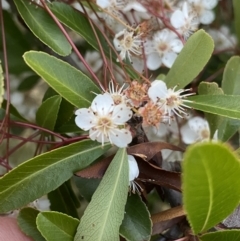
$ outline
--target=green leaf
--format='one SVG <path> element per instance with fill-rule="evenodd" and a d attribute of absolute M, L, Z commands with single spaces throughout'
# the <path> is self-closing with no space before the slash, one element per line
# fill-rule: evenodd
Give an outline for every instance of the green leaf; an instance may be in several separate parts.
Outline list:
<path fill-rule="evenodd" d="M 115 241 L 119 240 L 119 228 L 121 224 L 124 217 L 124 208 L 126 203 L 128 191 L 129 179 L 128 161 L 125 147 L 118 150 L 118 151 L 108 168 L 100 184 L 92 197 L 91 201 L 87 207 L 82 218 L 75 237 L 74 241 L 80 241 L 84 239 L 86 241 L 96 241 L 100 240 L 109 241 Z"/>
<path fill-rule="evenodd" d="M 240 43 L 240 28 L 239 30 L 240 22 L 240 4 L 239 0 L 233 0 L 233 4 L 234 16 L 235 30 L 238 40 L 238 46 Z"/>
<path fill-rule="evenodd" d="M 196 96 L 188 97 L 188 100 L 194 101 L 192 102 L 186 102 L 186 106 L 187 105 L 195 109 L 203 111 L 209 113 L 215 114 L 226 117 L 236 119 L 240 119 L 240 104 L 239 106 L 240 100 L 240 96 L 224 95 L 200 95 Z"/>
<path fill-rule="evenodd" d="M 236 56 L 234 56 L 228 61 L 224 70 L 223 78 L 222 83 L 222 87 L 225 94 L 232 95 L 240 95 L 240 57 Z M 227 118 L 224 118 L 220 126 L 219 127 L 218 138 L 223 141 L 227 141 L 230 137 L 236 133 L 240 126 L 240 121 Z"/>
<path fill-rule="evenodd" d="M 120 228 L 120 235 L 124 237 L 126 240 L 131 241 L 145 241 L 150 240 L 151 237 L 152 225 L 150 214 L 145 204 L 141 199 L 139 195 L 130 195 L 127 200 L 127 202 L 125 208 L 125 214 L 124 219 Z"/>
<path fill-rule="evenodd" d="M 200 240 L 203 241 L 239 241 L 240 239 L 240 230 L 227 230 L 223 231 L 220 231 L 216 232 L 208 233 L 200 237 Z"/>
<path fill-rule="evenodd" d="M 78 131 L 81 129 L 77 128 L 79 129 L 76 128 L 74 110 L 74 106 L 64 99 L 62 99 L 59 109 L 55 126 L 54 130 L 57 131 L 73 117 L 73 124 Z M 53 96 L 54 96 L 58 95 L 58 93 L 50 87 L 49 87 L 45 93 L 43 99 L 43 101 Z M 72 131 L 67 131 L 63 133 L 69 132 L 68 133 Z"/>
<path fill-rule="evenodd" d="M 25 162 L 14 169 L 1 178 L 0 179 L 0 212 L 7 212 L 21 207 L 55 189 L 72 177 L 73 173 L 77 171 L 85 168 L 110 148 L 111 144 L 106 144 L 104 147 L 99 143 L 88 140 L 85 140 L 80 142 L 72 144 L 68 146 L 57 149 L 33 158 Z"/>
<path fill-rule="evenodd" d="M 37 228 L 36 223 L 36 219 L 39 212 L 38 210 L 29 207 L 21 209 L 17 218 L 18 224 L 21 229 L 26 235 L 34 239 L 32 240 L 39 241 L 45 241 L 45 240 Z"/>
<path fill-rule="evenodd" d="M 1 108 L 3 100 L 4 92 L 4 80 L 2 67 L 1 62 L 0 60 L 0 108 Z"/>
<path fill-rule="evenodd" d="M 80 108 L 83 107 L 90 107 L 91 103 L 95 96 L 92 92 L 98 93 L 100 92 L 99 88 L 85 75 L 80 71 L 76 69 L 67 63 L 43 52 L 30 51 L 24 54 L 24 59 L 27 64 L 40 76 L 57 92 L 64 98 L 75 106 Z"/>
<path fill-rule="evenodd" d="M 5 30 L 5 35 L 7 47 L 8 63 L 8 69 L 9 73 L 18 75 L 22 73 L 30 70 L 28 66 L 23 62 L 22 56 L 26 51 L 32 48 L 31 45 L 34 41 L 33 36 L 29 34 L 29 33 L 25 31 L 21 31 L 20 28 L 22 27 L 13 15 L 13 13 L 11 12 L 3 11 L 4 26 Z M 3 50 L 4 49 L 0 48 L 0 59 L 4 59 L 3 54 Z M 3 46 L 2 39 L 2 31 L 0 31 L 0 46 Z M 4 65 L 6 63 L 3 63 L 3 67 Z"/>
<path fill-rule="evenodd" d="M 19 84 L 18 89 L 20 91 L 26 91 L 30 90 L 35 87 L 35 86 L 39 81 L 40 80 L 39 76 L 35 75 L 32 75 L 27 77 Z"/>
<path fill-rule="evenodd" d="M 93 178 L 83 178 L 78 176 L 74 176 L 73 178 L 80 194 L 89 202 L 90 202 L 93 195 L 98 186 L 99 186 L 101 179 Z"/>
<path fill-rule="evenodd" d="M 11 103 L 9 107 L 10 116 L 11 120 L 26 122 L 28 122 L 18 111 Z M 2 108 L 0 110 L 0 119 L 3 119 L 6 114 L 7 101 L 5 99 L 2 104 Z"/>
<path fill-rule="evenodd" d="M 169 71 L 165 79 L 164 80 L 169 88 L 171 88 L 177 85 L 177 89 L 183 88 L 191 82 L 202 70 L 207 63 L 210 58 L 214 48 L 214 44 L 212 38 L 203 30 L 199 30 L 190 37 Z"/>
<path fill-rule="evenodd" d="M 37 7 L 33 4 L 29 4 L 29 2 L 25 0 L 14 0 L 16 6 L 21 16 L 22 17 L 26 24 L 36 37 L 38 38 L 45 44 L 54 51 L 60 55 L 65 56 L 70 54 L 71 52 L 71 46 L 68 42 L 66 38 L 61 31 L 54 21 L 45 10 L 41 8 L 35 8 Z"/>
<path fill-rule="evenodd" d="M 80 205 L 80 204 L 76 197 L 75 198 L 75 194 L 72 189 L 70 181 L 66 182 L 52 192 L 48 193 L 48 197 L 50 201 L 51 205 L 50 208 L 52 211 L 56 211 L 64 213 L 73 217 L 78 218 L 78 214 L 77 209 Z"/>
<path fill-rule="evenodd" d="M 41 106 L 39 108 L 36 114 L 36 121 L 38 124 L 40 126 L 50 130 L 54 130 L 55 124 L 58 117 L 58 114 L 62 98 L 58 95 L 57 95 L 50 98 L 43 102 Z"/>
<path fill-rule="evenodd" d="M 55 240 L 62 241 L 73 241 L 74 236 L 76 232 L 77 227 L 79 223 L 79 220 L 62 213 L 46 211 L 47 212 L 42 212 L 38 214 L 37 219 L 37 227 L 40 231 L 47 241 L 57 241 Z"/>
<path fill-rule="evenodd" d="M 227 63 L 225 68 L 224 70 L 222 84 L 222 88 L 225 94 L 230 95 L 240 95 L 240 57 L 238 56 L 233 56 Z"/>
<path fill-rule="evenodd" d="M 217 83 L 213 83 L 201 82 L 199 86 L 198 87 L 198 93 L 201 95 L 223 95 L 223 90 L 220 88 L 219 88 Z M 217 115 L 206 113 L 205 112 L 205 116 L 209 124 L 211 132 L 211 138 L 213 137 L 215 132 L 218 128 L 220 124 L 223 119 L 222 117 Z"/>
<path fill-rule="evenodd" d="M 200 143 L 188 148 L 183 161 L 183 187 L 182 185 L 183 193 L 183 200 L 184 208 L 187 214 L 187 217 L 195 234 L 206 231 L 221 221 L 233 212 L 234 208 L 236 208 L 240 200 L 240 163 L 236 156 L 233 153 L 231 149 L 224 145 L 219 143 Z"/>

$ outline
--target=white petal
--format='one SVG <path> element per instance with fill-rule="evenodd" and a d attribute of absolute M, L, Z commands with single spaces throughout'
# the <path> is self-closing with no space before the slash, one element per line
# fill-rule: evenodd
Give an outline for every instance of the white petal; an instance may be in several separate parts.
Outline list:
<path fill-rule="evenodd" d="M 198 132 L 204 129 L 205 129 L 209 130 L 209 126 L 208 122 L 204 119 L 200 117 L 196 117 L 198 116 L 194 117 L 188 120 L 188 124 L 191 129 L 196 132 Z"/>
<path fill-rule="evenodd" d="M 104 133 L 98 130 L 92 129 L 90 129 L 89 134 L 89 136 L 91 140 L 95 140 L 103 144 L 106 142 L 109 142 L 109 140 L 107 136 L 103 134 Z"/>
<path fill-rule="evenodd" d="M 147 56 L 147 66 L 150 70 L 154 70 L 158 69 L 161 65 L 162 64 L 162 60 L 158 53 L 151 53 L 151 54 Z"/>
<path fill-rule="evenodd" d="M 177 57 L 177 54 L 173 52 L 169 52 L 169 53 L 164 54 L 163 59 L 162 58 L 163 63 L 166 67 L 171 68 L 173 64 Z"/>
<path fill-rule="evenodd" d="M 122 49 L 122 48 L 120 44 L 120 40 L 119 42 L 118 38 L 115 37 L 113 40 L 114 47 L 115 47 L 117 51 L 121 51 Z"/>
<path fill-rule="evenodd" d="M 139 176 L 139 170 L 138 165 L 135 158 L 131 155 L 128 155 L 129 171 L 129 182 L 133 181 L 133 180 Z"/>
<path fill-rule="evenodd" d="M 112 133 L 109 133 L 109 138 L 110 142 L 121 148 L 126 147 L 132 140 L 132 136 L 130 131 L 126 129 L 115 129 L 110 132 Z"/>
<path fill-rule="evenodd" d="M 185 125 L 181 127 L 180 131 L 182 139 L 182 141 L 186 144 L 190 144 L 194 143 L 199 139 L 199 135 L 189 127 L 188 123 L 185 124 Z"/>
<path fill-rule="evenodd" d="M 126 123 L 132 116 L 132 112 L 131 109 L 124 104 L 120 104 L 116 106 L 115 105 L 113 112 L 112 117 L 114 124 L 118 125 L 122 125 Z"/>
<path fill-rule="evenodd" d="M 184 2 L 182 8 L 182 10 L 184 17 L 185 20 L 189 18 L 189 7 L 187 2 Z"/>
<path fill-rule="evenodd" d="M 218 2 L 218 0 L 202 0 L 202 3 L 204 7 L 205 8 L 210 10 L 217 6 Z"/>
<path fill-rule="evenodd" d="M 104 95 L 100 94 L 95 97 L 92 103 L 91 108 L 94 111 L 92 112 L 96 112 L 99 116 L 105 116 L 107 115 L 113 110 L 114 106 L 114 102 L 111 96 L 110 95 L 105 93 Z"/>
<path fill-rule="evenodd" d="M 213 11 L 209 10 L 204 10 L 200 17 L 200 21 L 202 24 L 206 24 L 206 25 L 210 24 L 214 21 L 215 17 L 215 15 Z"/>
<path fill-rule="evenodd" d="M 185 21 L 184 16 L 182 11 L 178 10 L 177 9 L 174 13 L 173 11 L 172 17 L 171 15 L 170 21 L 173 27 L 177 29 L 185 25 Z"/>
<path fill-rule="evenodd" d="M 92 111 L 86 108 L 80 108 L 82 109 L 78 109 L 75 113 L 77 116 L 75 118 L 75 122 L 77 126 L 86 131 L 93 127 L 95 125 L 95 121 L 96 117 L 95 116 L 92 112 Z"/>
<path fill-rule="evenodd" d="M 175 39 L 171 41 L 170 44 L 171 47 L 174 52 L 178 53 L 182 50 L 183 46 L 183 45 L 182 41 L 178 39 Z"/>
<path fill-rule="evenodd" d="M 102 8 L 108 8 L 106 7 L 110 6 L 110 0 L 97 0 L 96 3 L 96 4 Z"/>
<path fill-rule="evenodd" d="M 154 102 L 156 103 L 157 102 L 159 98 L 165 98 L 168 92 L 167 91 L 167 87 L 165 83 L 161 80 L 156 80 L 151 83 L 151 86 L 148 91 L 149 98 Z"/>
<path fill-rule="evenodd" d="M 143 5 L 135 1 L 133 2 L 131 2 L 127 4 L 127 6 L 122 10 L 125 12 L 132 10 L 132 9 L 138 12 L 147 12 L 146 8 L 144 7 L 143 6 Z"/>

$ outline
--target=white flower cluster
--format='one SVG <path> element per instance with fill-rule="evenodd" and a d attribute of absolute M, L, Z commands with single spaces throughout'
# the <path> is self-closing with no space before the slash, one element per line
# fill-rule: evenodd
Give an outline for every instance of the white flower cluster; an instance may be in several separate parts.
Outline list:
<path fill-rule="evenodd" d="M 132 114 L 132 109 L 143 118 L 143 126 L 156 126 L 160 123 L 166 121 L 170 124 L 172 119 L 176 114 L 179 118 L 186 114 L 185 107 L 189 107 L 183 103 L 186 102 L 190 102 L 184 98 L 192 94 L 192 93 L 180 95 L 184 92 L 190 90 L 182 90 L 182 89 L 175 91 L 176 87 L 172 89 L 167 87 L 163 81 L 159 80 L 154 80 L 149 88 L 146 84 L 141 84 L 134 81 L 132 83 L 128 88 L 123 91 L 123 86 L 119 90 L 114 88 L 113 82 L 110 82 L 109 88 L 109 92 L 97 95 L 89 108 L 83 108 L 79 109 L 75 112 L 76 116 L 75 121 L 77 126 L 85 131 L 89 131 L 89 135 L 90 139 L 95 140 L 102 143 L 109 142 L 119 147 L 126 147 L 132 140 L 132 135 L 126 122 L 130 121 Z"/>
<path fill-rule="evenodd" d="M 147 66 L 151 70 L 155 70 L 163 65 L 171 69 L 171 67 L 182 48 L 185 40 L 198 29 L 200 24 L 211 24 L 215 18 L 213 8 L 217 6 L 218 0 L 200 0 L 172 1 L 168 0 L 162 1 L 152 1 L 152 6 L 156 5 L 156 9 L 161 8 L 162 12 L 153 13 L 150 4 L 146 1 L 108 0 L 97 0 L 96 2 L 99 7 L 103 9 L 106 17 L 106 23 L 115 33 L 115 37 L 113 41 L 116 50 L 120 52 L 118 59 L 119 60 L 129 59 L 133 64 L 132 56 L 144 60 L 143 47 Z M 127 27 L 135 25 L 136 28 Z"/>

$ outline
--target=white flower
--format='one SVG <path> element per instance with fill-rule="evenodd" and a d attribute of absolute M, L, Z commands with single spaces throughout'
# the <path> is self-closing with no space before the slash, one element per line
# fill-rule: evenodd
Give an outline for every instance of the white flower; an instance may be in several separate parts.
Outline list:
<path fill-rule="evenodd" d="M 136 191 L 139 192 L 138 188 L 140 188 L 141 191 L 141 187 L 135 182 L 134 181 L 139 175 L 139 170 L 138 165 L 135 158 L 131 155 L 128 155 L 129 171 L 129 183 L 130 189 L 134 194 Z"/>
<path fill-rule="evenodd" d="M 192 4 L 192 5 L 194 9 L 197 13 L 199 17 L 200 23 L 205 24 L 210 24 L 214 21 L 215 17 L 215 15 L 213 11 L 211 10 L 218 4 L 218 0 L 188 0 L 189 3 Z"/>
<path fill-rule="evenodd" d="M 232 49 L 236 48 L 237 43 L 237 39 L 236 36 L 232 35 L 230 32 L 229 28 L 226 26 L 221 26 L 219 30 L 213 29 L 208 30 L 208 32 L 212 37 L 214 41 L 215 49 L 215 50 L 220 51 L 229 50 L 227 49 Z"/>
<path fill-rule="evenodd" d="M 120 89 L 119 90 L 117 85 L 115 88 L 113 81 L 110 81 L 109 84 L 109 88 L 108 92 L 105 93 L 108 93 L 110 95 L 113 100 L 115 105 L 124 104 L 128 105 L 127 104 L 127 97 L 122 93 L 124 88 L 124 83 Z"/>
<path fill-rule="evenodd" d="M 100 94 L 95 97 L 92 103 L 90 108 L 81 108 L 75 112 L 76 116 L 75 121 L 76 125 L 86 131 L 90 129 L 89 136 L 92 140 L 96 140 L 102 143 L 102 146 L 105 142 L 109 142 L 119 147 L 126 147 L 132 140 L 132 136 L 129 130 L 124 127 L 125 123 L 131 118 L 132 114 L 131 109 L 124 104 L 115 105 L 113 100 L 109 94 L 106 93 L 102 95 Z"/>
<path fill-rule="evenodd" d="M 165 83 L 161 80 L 156 80 L 151 83 L 151 86 L 148 91 L 149 98 L 154 102 L 159 105 L 159 107 L 164 109 L 166 114 L 170 117 L 168 122 L 170 122 L 173 115 L 174 114 L 175 114 L 181 118 L 182 118 L 181 114 L 186 114 L 184 107 L 190 108 L 188 106 L 183 103 L 186 102 L 191 102 L 188 100 L 183 99 L 188 96 L 193 94 L 193 93 L 181 95 L 182 93 L 191 90 L 189 89 L 180 89 L 176 91 L 175 90 L 177 86 L 176 86 L 172 89 L 170 88 L 168 89 Z"/>
<path fill-rule="evenodd" d="M 142 51 L 141 50 L 141 46 L 142 40 L 141 40 L 139 35 L 133 35 L 136 34 L 132 31 L 129 32 L 126 28 L 115 35 L 115 37 L 113 41 L 115 47 L 117 51 L 121 51 L 119 56 L 121 60 L 123 60 L 127 57 L 130 61 L 131 63 L 131 54 L 140 55 L 141 55 Z"/>
<path fill-rule="evenodd" d="M 182 138 L 183 142 L 186 144 L 191 144 L 196 142 L 209 141 L 210 139 L 210 130 L 208 122 L 204 119 L 200 117 L 194 117 L 190 119 L 189 119 L 187 123 L 181 127 L 180 131 Z"/>
<path fill-rule="evenodd" d="M 145 45 L 145 49 L 147 57 L 147 67 L 151 70 L 155 70 L 157 69 L 163 64 L 169 68 L 171 68 L 174 62 L 177 57 L 177 53 L 181 51 L 183 47 L 183 43 L 179 40 L 175 33 L 167 29 L 162 29 L 164 30 L 159 31 L 154 34 L 153 39 L 152 41 L 148 41 Z"/>
<path fill-rule="evenodd" d="M 134 10 L 138 12 L 147 12 L 146 8 L 140 3 L 135 0 L 130 0 L 132 1 L 128 1 L 128 2 L 124 9 L 122 10 L 125 12 L 132 10 Z"/>
<path fill-rule="evenodd" d="M 97 0 L 96 3 L 98 6 L 104 9 L 104 8 L 115 7 L 117 9 L 121 9 L 125 6 L 126 2 L 125 0 Z"/>
<path fill-rule="evenodd" d="M 186 39 L 197 30 L 199 25 L 199 21 L 197 13 L 191 9 L 190 8 L 189 4 L 186 2 L 184 2 L 181 10 L 178 9 L 174 11 L 170 19 L 170 21 L 173 27 Z"/>

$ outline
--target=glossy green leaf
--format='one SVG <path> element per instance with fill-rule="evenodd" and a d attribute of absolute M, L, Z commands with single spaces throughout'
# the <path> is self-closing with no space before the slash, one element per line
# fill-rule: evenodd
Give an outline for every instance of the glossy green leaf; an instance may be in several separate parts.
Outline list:
<path fill-rule="evenodd" d="M 46 212 L 42 212 L 38 214 L 36 222 L 37 222 L 37 227 L 40 231 L 47 241 L 73 241 L 74 236 L 79 223 L 79 220 L 65 214 L 57 212 L 53 212 L 47 211 Z"/>
<path fill-rule="evenodd" d="M 200 240 L 203 241 L 239 241 L 240 239 L 240 230 L 227 230 L 223 231 L 220 231 L 216 232 L 208 233 L 200 237 Z"/>
<path fill-rule="evenodd" d="M 233 56 L 227 63 L 225 68 L 224 71 L 222 83 L 222 88 L 225 94 L 230 95 L 240 95 L 240 57 L 238 56 Z"/>
<path fill-rule="evenodd" d="M 45 241 L 45 240 L 37 228 L 36 221 L 37 216 L 39 213 L 39 211 L 35 209 L 29 207 L 21 209 L 17 218 L 18 225 L 25 234 L 30 237 L 33 238 L 34 241 Z"/>
<path fill-rule="evenodd" d="M 222 95 L 224 94 L 222 89 L 218 87 L 218 84 L 216 83 L 201 82 L 199 86 L 198 87 L 198 93 L 201 95 Z M 208 113 L 205 113 L 205 116 L 208 121 L 210 128 L 211 134 L 211 138 L 213 137 L 215 132 L 218 128 L 220 124 L 223 119 L 221 116 L 216 115 Z"/>
<path fill-rule="evenodd" d="M 100 92 L 99 88 L 85 75 L 80 71 L 76 69 L 67 63 L 43 52 L 30 51 L 24 54 L 24 59 L 27 64 L 39 75 L 57 92 L 64 98 L 71 103 L 79 108 L 84 107 L 89 107 L 95 95 L 93 92 L 98 93 Z"/>
<path fill-rule="evenodd" d="M 97 50 L 99 50 L 99 46 L 91 26 L 88 20 L 84 14 L 76 10 L 75 10 L 70 6 L 64 3 L 56 2 L 53 3 L 49 5 L 49 7 L 54 14 L 61 22 L 74 31 L 84 38 L 91 46 Z M 101 35 L 98 30 L 96 30 L 98 34 L 103 47 L 105 51 L 109 53 L 109 48 Z"/>
<path fill-rule="evenodd" d="M 13 17 L 13 12 L 3 11 L 4 26 L 5 30 L 5 35 L 7 46 L 8 68 L 9 73 L 18 75 L 22 73 L 30 70 L 28 66 L 25 63 L 22 58 L 22 55 L 31 48 L 31 44 L 35 41 L 33 41 L 33 36 L 27 32 L 25 31 L 21 31 L 20 29 L 22 26 L 15 20 L 17 19 Z M 2 29 L 0 32 L 0 46 L 2 46 L 3 46 L 2 39 Z M 3 55 L 3 51 L 2 47 L 0 49 L 0 59 L 4 59 Z M 3 69 L 5 63 L 1 63 L 3 64 Z"/>
<path fill-rule="evenodd" d="M 74 176 L 73 178 L 80 194 L 83 197 L 89 202 L 90 202 L 93 195 L 95 191 L 99 185 L 101 181 L 101 179 L 90 178 L 83 178 L 78 176 Z"/>
<path fill-rule="evenodd" d="M 48 192 L 48 197 L 50 201 L 51 204 L 50 209 L 53 211 L 57 211 L 71 216 L 76 218 L 80 217 L 78 215 L 77 208 L 81 205 L 75 196 L 75 194 L 73 191 L 69 180 L 68 182 L 66 182 L 56 189 L 49 193 Z"/>
<path fill-rule="evenodd" d="M 45 44 L 54 51 L 60 55 L 65 56 L 70 54 L 71 52 L 71 46 L 68 42 L 66 38 L 61 31 L 54 21 L 45 10 L 41 8 L 35 8 L 37 7 L 33 4 L 29 4 L 29 2 L 25 0 L 14 0 L 16 6 L 21 16 L 22 17 L 26 24 L 36 37 L 38 38 Z"/>
<path fill-rule="evenodd" d="M 80 142 L 69 145 L 43 154 L 29 160 L 20 165 L 8 173 L 0 179 L 0 212 L 7 212 L 21 207 L 55 189 L 72 177 L 73 173 L 77 171 L 85 168 L 105 152 L 111 145 L 107 143 L 104 147 L 99 143 L 88 140 L 85 140 Z"/>
<path fill-rule="evenodd" d="M 209 113 L 215 114 L 226 117 L 236 119 L 240 119 L 240 104 L 239 106 L 240 100 L 240 96 L 224 95 L 196 95 L 198 96 L 193 96 L 188 98 L 188 100 L 192 100 L 194 102 L 188 103 L 190 102 L 186 102 L 186 106 L 187 105 L 195 109 L 203 111 Z"/>
<path fill-rule="evenodd" d="M 128 192 L 129 178 L 128 161 L 125 147 L 118 150 L 118 151 L 108 168 L 100 184 L 92 197 L 91 201 L 87 207 L 82 218 L 75 237 L 74 241 L 82 241 L 83 239 L 86 241 L 103 241 L 101 240 L 110 241 L 115 241 L 119 240 L 119 229 L 121 224 L 124 217 L 124 210 L 127 199 Z"/>
<path fill-rule="evenodd" d="M 73 126 L 74 124 L 76 129 L 74 110 L 74 106 L 70 103 L 64 99 L 62 99 L 59 109 L 55 126 L 54 130 L 57 131 L 73 117 Z M 45 93 L 42 101 L 44 101 L 53 96 L 59 95 L 58 94 L 58 93 L 50 87 L 49 87 Z M 72 131 L 67 131 L 63 133 L 69 132 L 68 133 Z M 80 130 L 79 127 L 78 130 Z"/>
<path fill-rule="evenodd" d="M 240 43 L 240 27 L 239 29 L 240 23 L 240 4 L 239 0 L 233 0 L 233 4 L 234 16 L 235 30 L 238 40 L 238 46 Z"/>
<path fill-rule="evenodd" d="M 183 88 L 187 85 L 202 71 L 204 67 L 207 63 L 211 56 L 214 48 L 214 44 L 212 38 L 203 30 L 199 30 L 190 37 L 169 71 L 164 81 L 166 82 L 167 86 L 172 88 L 177 85 L 177 89 Z"/>
<path fill-rule="evenodd" d="M 10 104 L 9 109 L 10 115 L 10 119 L 13 120 L 17 121 L 28 122 L 18 111 L 12 104 Z M 5 99 L 2 104 L 2 108 L 0 108 L 0 119 L 3 119 L 6 114 L 5 115 L 7 105 L 7 101 Z"/>
<path fill-rule="evenodd" d="M 43 102 L 41 106 L 39 108 L 36 114 L 36 121 L 38 124 L 40 126 L 50 130 L 54 130 L 55 124 L 58 117 L 58 114 L 62 98 L 58 95 L 57 95 L 50 98 Z"/>
<path fill-rule="evenodd" d="M 2 67 L 1 62 L 0 60 L 0 108 L 1 108 L 3 100 L 4 92 L 4 80 Z"/>
<path fill-rule="evenodd" d="M 145 241 L 150 240 L 151 236 L 152 228 L 152 224 L 149 211 L 144 203 L 141 199 L 139 195 L 133 195 L 133 194 L 128 197 L 127 202 L 125 208 L 125 214 L 124 219 L 120 228 L 120 235 L 124 237 L 126 240 L 131 241 Z"/>
<path fill-rule="evenodd" d="M 234 56 L 228 61 L 224 70 L 223 78 L 222 83 L 222 87 L 225 94 L 232 95 L 240 95 L 240 57 L 236 56 Z M 223 141 L 227 141 L 230 137 L 236 133 L 240 126 L 240 122 L 239 120 L 235 120 L 228 118 L 224 118 L 219 128 L 218 137 L 219 139 Z"/>
<path fill-rule="evenodd" d="M 236 208 L 240 200 L 240 162 L 229 147 L 219 143 L 200 143 L 188 148 L 183 161 L 183 174 L 182 178 L 183 184 L 182 188 L 183 190 L 183 202 L 185 211 L 186 211 L 188 220 L 195 234 L 206 231 L 221 221 L 233 212 L 234 208 Z"/>
<path fill-rule="evenodd" d="M 17 89 L 20 91 L 26 91 L 30 90 L 35 87 L 35 86 L 39 81 L 40 80 L 39 76 L 35 75 L 31 75 L 31 76 L 26 77 L 19 85 Z"/>

